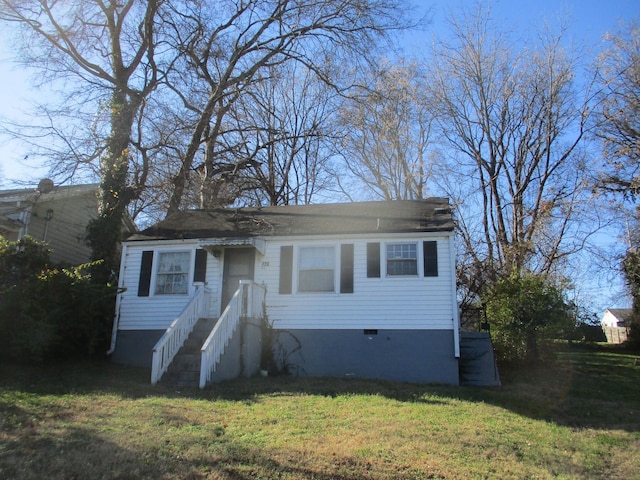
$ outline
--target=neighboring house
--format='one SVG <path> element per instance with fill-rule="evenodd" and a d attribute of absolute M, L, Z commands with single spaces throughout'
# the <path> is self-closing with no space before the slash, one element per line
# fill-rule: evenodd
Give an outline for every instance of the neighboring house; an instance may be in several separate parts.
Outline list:
<path fill-rule="evenodd" d="M 601 322 L 602 328 L 605 334 L 608 343 L 622 343 L 627 340 L 632 316 L 632 309 L 612 309 L 606 309 Z"/>
<path fill-rule="evenodd" d="M 19 240 L 28 235 L 39 241 L 46 241 L 51 251 L 50 257 L 53 262 L 77 265 L 90 261 L 91 251 L 85 242 L 86 230 L 89 221 L 98 215 L 98 185 L 94 184 L 83 185 L 55 186 L 51 180 L 45 178 L 36 189 L 13 189 L 0 191 L 0 235 L 11 241 Z"/>
<path fill-rule="evenodd" d="M 249 280 L 265 288 L 265 312 L 280 340 L 279 361 L 286 360 L 292 371 L 301 375 L 372 378 L 418 382 L 459 384 L 459 327 L 454 258 L 454 225 L 450 206 L 445 198 L 420 200 L 205 210 L 179 212 L 123 242 L 120 288 L 125 290 L 118 296 L 111 351 L 115 362 L 151 366 L 154 346 L 197 292 L 209 291 L 205 316 L 219 317 L 237 288 L 240 280 Z"/>

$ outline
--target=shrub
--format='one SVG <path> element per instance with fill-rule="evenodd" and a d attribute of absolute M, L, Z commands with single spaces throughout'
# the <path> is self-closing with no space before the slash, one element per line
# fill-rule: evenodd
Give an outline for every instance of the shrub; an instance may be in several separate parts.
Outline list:
<path fill-rule="evenodd" d="M 513 272 L 509 277 L 496 281 L 489 290 L 484 298 L 491 327 L 492 338 L 498 359 L 504 362 L 516 363 L 524 361 L 542 361 L 546 356 L 545 347 L 550 340 L 558 338 L 566 338 L 574 327 L 574 306 L 565 302 L 562 290 L 544 278 L 531 273 L 518 274 Z"/>
<path fill-rule="evenodd" d="M 27 237 L 20 242 L 9 242 L 0 238 L 0 355 L 16 360 L 27 361 L 41 361 L 53 358 L 74 358 L 91 356 L 106 351 L 116 290 L 113 286 L 95 284 L 87 272 L 91 264 L 65 268 L 50 264 L 47 245 Z"/>

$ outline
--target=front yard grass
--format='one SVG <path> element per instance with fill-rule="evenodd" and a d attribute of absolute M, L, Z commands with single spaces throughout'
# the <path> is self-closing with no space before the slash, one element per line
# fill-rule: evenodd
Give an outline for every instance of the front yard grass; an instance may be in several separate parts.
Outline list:
<path fill-rule="evenodd" d="M 213 386 L 202 391 L 149 385 L 149 370 L 128 368 L 105 363 L 38 367 L 0 365 L 0 479 L 321 479 L 640 479 L 640 358 L 634 354 L 609 348 L 564 347 L 560 349 L 557 362 L 518 372 L 503 372 L 503 388 L 481 388 L 430 386 L 349 379 L 273 378 L 244 379 Z"/>

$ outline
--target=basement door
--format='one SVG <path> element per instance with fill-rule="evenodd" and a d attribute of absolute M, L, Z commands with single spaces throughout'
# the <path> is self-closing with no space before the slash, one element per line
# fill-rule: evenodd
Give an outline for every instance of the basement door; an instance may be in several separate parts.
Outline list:
<path fill-rule="evenodd" d="M 254 276 L 255 248 L 227 248 L 224 252 L 223 280 L 222 297 L 222 312 L 234 294 L 238 289 L 240 280 L 253 280 Z"/>

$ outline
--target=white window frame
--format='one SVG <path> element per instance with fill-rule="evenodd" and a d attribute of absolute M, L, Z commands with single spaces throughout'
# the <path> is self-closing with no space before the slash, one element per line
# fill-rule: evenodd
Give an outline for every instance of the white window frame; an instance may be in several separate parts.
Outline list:
<path fill-rule="evenodd" d="M 293 275 L 294 276 L 293 280 L 296 293 L 305 294 L 335 294 L 338 283 L 338 278 L 337 278 L 339 262 L 337 255 L 337 249 L 335 244 L 310 244 L 308 245 L 300 245 L 296 247 L 295 264 Z M 317 248 L 331 249 L 333 253 L 332 258 L 332 267 L 333 273 L 332 278 L 333 288 L 330 290 L 302 290 L 300 283 L 301 277 L 300 273 L 301 269 L 303 251 L 307 249 L 314 249 Z"/>
<path fill-rule="evenodd" d="M 151 285 L 151 291 L 153 296 L 162 297 L 172 297 L 187 296 L 191 294 L 192 288 L 192 284 L 194 257 L 194 249 L 176 248 L 174 249 L 170 249 L 156 250 L 154 257 L 153 275 Z M 174 293 L 163 293 L 157 291 L 158 285 L 158 280 L 159 276 L 164 274 L 159 272 L 161 261 L 161 256 L 165 254 L 169 254 L 173 253 L 187 253 L 189 258 L 186 273 L 186 292 Z"/>
<path fill-rule="evenodd" d="M 421 273 L 420 269 L 421 261 L 421 254 L 418 241 L 393 241 L 384 243 L 384 255 L 383 259 L 384 261 L 385 277 L 392 278 L 409 278 L 420 277 Z M 393 274 L 389 272 L 389 247 L 394 246 L 401 246 L 403 245 L 409 245 L 415 247 L 415 258 L 416 266 L 415 273 L 407 274 Z"/>

